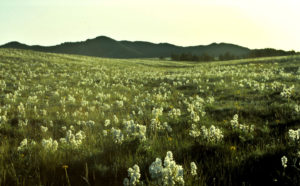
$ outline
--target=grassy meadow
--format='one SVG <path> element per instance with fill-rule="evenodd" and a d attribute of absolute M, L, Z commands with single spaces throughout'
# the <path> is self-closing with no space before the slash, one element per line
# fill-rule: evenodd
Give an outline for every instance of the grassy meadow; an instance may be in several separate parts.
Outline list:
<path fill-rule="evenodd" d="M 37 52 L 13 49 L 0 49 L 0 185 L 160 185 L 245 185 L 300 185 L 300 56 L 248 59 L 229 61 L 203 63 L 164 61 L 153 59 L 110 59 Z"/>

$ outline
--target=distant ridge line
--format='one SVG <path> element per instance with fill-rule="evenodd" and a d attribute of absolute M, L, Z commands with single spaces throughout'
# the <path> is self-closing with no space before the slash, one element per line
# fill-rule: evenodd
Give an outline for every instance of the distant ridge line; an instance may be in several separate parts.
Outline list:
<path fill-rule="evenodd" d="M 50 46 L 46 46 L 34 45 L 30 46 L 16 41 L 10 42 L 1 46 L 0 48 L 9 48 L 24 49 L 38 51 L 55 53 L 72 54 L 91 56 L 97 57 L 118 58 L 144 58 L 165 57 L 169 57 L 173 54 L 177 54 L 186 53 L 194 55 L 198 55 L 207 54 L 216 57 L 227 52 L 232 54 L 236 56 L 243 56 L 248 55 L 251 50 L 248 48 L 228 43 L 214 43 L 207 45 L 201 45 L 184 47 L 175 45 L 168 43 L 159 43 L 157 44 L 149 42 L 143 41 L 128 41 L 124 40 L 118 41 L 106 36 L 99 36 L 92 39 L 88 39 L 84 41 L 74 42 L 65 42 L 58 45 Z"/>

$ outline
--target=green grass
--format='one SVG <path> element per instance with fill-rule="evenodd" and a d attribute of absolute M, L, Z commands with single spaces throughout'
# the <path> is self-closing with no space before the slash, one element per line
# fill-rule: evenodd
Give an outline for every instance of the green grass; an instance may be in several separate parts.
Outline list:
<path fill-rule="evenodd" d="M 300 181 L 298 168 L 299 160 L 297 154 L 300 149 L 298 143 L 291 142 L 287 130 L 300 128 L 300 113 L 295 110 L 295 106 L 300 104 L 300 56 L 248 59 L 219 62 L 201 63 L 162 61 L 147 59 L 109 59 L 70 55 L 54 54 L 12 49 L 0 49 L 0 185 L 122 185 L 123 179 L 128 176 L 127 169 L 136 164 L 140 167 L 141 179 L 145 185 L 156 185 L 149 172 L 149 167 L 156 157 L 163 159 L 168 151 L 172 151 L 176 162 L 183 167 L 185 185 L 297 185 Z M 223 137 L 220 142 L 208 141 L 203 134 L 196 138 L 189 135 L 193 123 L 200 129 L 203 125 L 208 128 L 214 125 L 222 131 Z M 127 131 L 122 120 L 130 120 L 147 128 L 144 142 Z M 81 130 L 86 135 L 77 145 L 65 144 L 59 140 L 66 137 L 66 132 L 70 129 L 74 135 Z M 151 111 L 155 108 L 163 108 L 163 112 L 156 119 L 162 123 L 167 122 L 173 131 L 151 128 L 151 120 L 156 118 Z M 238 122 L 247 126 L 254 125 L 253 132 L 244 132 L 238 129 L 233 129 L 230 122 L 236 113 L 239 117 Z M 59 143 L 55 151 L 49 150 L 42 144 L 42 140 L 51 138 Z M 125 136 L 121 144 L 116 144 L 111 128 L 120 129 Z M 288 99 L 280 95 L 284 86 L 290 87 L 295 86 Z M 180 109 L 181 115 L 172 119 L 168 114 L 173 108 Z M 196 163 L 198 176 L 194 177 L 190 172 L 190 165 L 192 161 Z M 194 112 L 201 117 L 199 121 L 193 121 L 189 108 L 193 104 Z M 21 141 L 27 137 L 28 145 L 22 150 L 17 151 Z M 288 157 L 288 166 L 284 169 L 281 163 L 281 156 Z M 108 126 L 104 126 L 106 118 L 112 123 Z M 46 132 L 41 131 L 41 126 L 49 127 Z M 122 100 L 124 105 L 118 106 L 117 102 Z M 94 120 L 94 125 L 84 124 Z M 114 122 L 114 115 L 118 118 L 119 122 Z M 273 83 L 278 82 L 276 87 L 272 87 Z M 213 102 L 207 101 L 213 97 Z M 107 136 L 102 132 L 107 130 Z M 27 125 L 22 126 L 27 120 Z M 22 102 L 24 109 L 20 107 Z"/>

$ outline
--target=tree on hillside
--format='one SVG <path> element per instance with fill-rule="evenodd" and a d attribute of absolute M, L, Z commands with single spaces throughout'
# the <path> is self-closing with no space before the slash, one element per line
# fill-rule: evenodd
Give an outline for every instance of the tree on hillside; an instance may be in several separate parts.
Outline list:
<path fill-rule="evenodd" d="M 180 54 L 172 54 L 171 56 L 171 60 L 178 61 L 213 61 L 214 59 L 215 58 L 211 56 L 206 53 L 203 53 L 203 54 L 199 56 L 195 55 L 188 53 L 190 54 L 184 53 Z"/>
<path fill-rule="evenodd" d="M 219 55 L 219 60 L 223 61 L 227 60 L 231 60 L 236 59 L 236 56 L 228 52 L 227 52 L 224 54 Z"/>
<path fill-rule="evenodd" d="M 261 57 L 277 56 L 294 55 L 296 54 L 296 52 L 292 50 L 292 51 L 277 50 L 272 48 L 266 48 L 264 49 L 255 49 L 250 52 L 249 56 L 250 58 Z"/>
<path fill-rule="evenodd" d="M 165 57 L 164 56 L 160 56 L 159 59 L 161 60 L 165 60 Z"/>
<path fill-rule="evenodd" d="M 215 58 L 211 56 L 206 53 L 204 53 L 199 57 L 199 61 L 213 61 L 214 59 Z"/>

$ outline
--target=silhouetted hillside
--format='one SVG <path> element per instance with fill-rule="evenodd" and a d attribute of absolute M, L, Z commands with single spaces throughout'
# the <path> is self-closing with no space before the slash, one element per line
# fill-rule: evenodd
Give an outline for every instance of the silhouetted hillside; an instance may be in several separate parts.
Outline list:
<path fill-rule="evenodd" d="M 89 39 L 85 41 L 79 42 L 69 42 L 63 43 L 59 45 L 53 46 L 30 46 L 17 42 L 11 42 L 4 45 L 0 46 L 0 48 L 11 48 L 26 49 L 38 51 L 57 53 L 74 54 L 92 56 L 100 57 L 119 58 L 141 58 L 164 57 L 169 57 L 173 54 L 188 53 L 194 55 L 198 55 L 207 54 L 215 57 L 226 53 L 230 53 L 236 56 L 245 56 L 250 53 L 250 49 L 236 45 L 224 43 L 219 44 L 215 43 L 208 45 L 204 45 L 185 47 L 178 46 L 167 43 L 161 43 L 157 44 L 148 42 L 138 41 L 133 42 L 131 41 L 117 41 L 108 37 L 102 36 L 93 39 Z"/>

